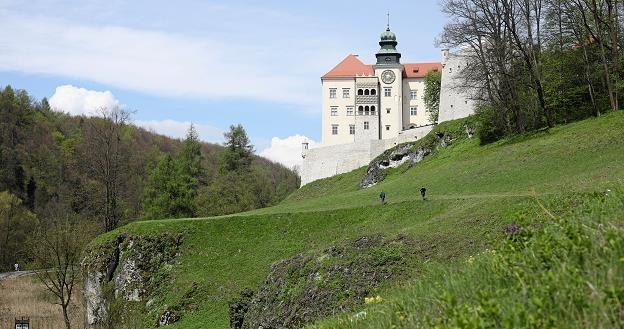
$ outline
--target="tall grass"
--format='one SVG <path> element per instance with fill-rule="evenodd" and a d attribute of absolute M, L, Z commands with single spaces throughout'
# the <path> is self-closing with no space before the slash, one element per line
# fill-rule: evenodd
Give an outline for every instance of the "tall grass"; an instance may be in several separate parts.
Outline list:
<path fill-rule="evenodd" d="M 616 190 L 603 193 L 584 194 L 558 199 L 551 203 L 551 207 L 569 208 L 560 215 L 544 207 L 547 219 L 538 221 L 518 216 L 503 228 L 506 238 L 498 242 L 496 247 L 468 258 L 462 266 L 453 270 L 441 267 L 429 272 L 425 278 L 386 298 L 387 302 L 371 306 L 355 315 L 348 315 L 328 320 L 312 327 L 317 329 L 324 328 L 623 328 L 624 321 L 624 189 L 620 187 Z"/>
<path fill-rule="evenodd" d="M 30 329 L 60 329 L 65 328 L 61 307 L 55 304 L 54 296 L 46 290 L 45 286 L 35 276 L 22 276 L 22 277 L 0 280 L 0 328 L 14 328 L 14 322 L 15 318 L 30 318 Z M 74 293 L 73 300 L 69 310 L 72 328 L 82 328 L 84 323 L 85 306 L 83 305 L 81 286 L 78 286 Z"/>

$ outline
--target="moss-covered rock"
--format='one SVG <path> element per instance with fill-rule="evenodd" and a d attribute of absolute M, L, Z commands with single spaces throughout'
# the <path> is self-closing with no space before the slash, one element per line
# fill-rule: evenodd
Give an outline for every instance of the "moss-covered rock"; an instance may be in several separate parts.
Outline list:
<path fill-rule="evenodd" d="M 122 317 L 131 309 L 145 309 L 147 300 L 166 278 L 162 271 L 175 260 L 178 254 L 182 239 L 182 235 L 166 233 L 155 235 L 133 236 L 124 233 L 119 235 L 114 239 L 91 246 L 82 263 L 85 282 L 85 289 L 84 293 L 87 309 L 87 321 L 90 327 L 96 327 L 101 324 L 106 323 L 110 324 L 115 318 Z M 134 302 L 133 307 L 120 307 L 116 310 L 116 305 L 127 305 Z"/>
<path fill-rule="evenodd" d="M 303 253 L 274 264 L 263 285 L 250 298 L 248 293 L 237 300 L 235 319 L 231 319 L 232 328 L 294 328 L 329 315 L 350 311 L 362 303 L 367 296 L 382 284 L 403 275 L 418 258 L 426 257 L 433 247 L 415 241 L 405 236 L 399 236 L 392 238 L 385 238 L 381 236 L 365 236 L 341 245 L 331 247 L 320 253 Z"/>
<path fill-rule="evenodd" d="M 456 120 L 443 123 L 435 127 L 431 132 L 421 139 L 413 142 L 404 143 L 387 150 L 370 162 L 360 183 L 360 188 L 366 188 L 371 187 L 384 180 L 387 175 L 387 169 L 392 168 L 396 168 L 407 162 L 409 167 L 411 167 L 422 161 L 428 156 L 435 153 L 439 150 L 447 147 L 459 140 L 471 138 L 475 135 L 475 130 L 476 124 L 473 118 L 469 117 L 464 119 Z"/>

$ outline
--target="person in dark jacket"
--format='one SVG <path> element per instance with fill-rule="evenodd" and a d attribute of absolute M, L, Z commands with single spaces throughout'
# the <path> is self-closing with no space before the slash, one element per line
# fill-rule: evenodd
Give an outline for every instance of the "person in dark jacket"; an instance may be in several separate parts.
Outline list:
<path fill-rule="evenodd" d="M 385 192 L 381 191 L 380 195 L 379 196 L 382 205 L 385 204 Z"/>
<path fill-rule="evenodd" d="M 424 187 L 423 186 L 420 190 L 421 195 L 423 200 L 426 200 L 426 193 L 427 189 Z"/>

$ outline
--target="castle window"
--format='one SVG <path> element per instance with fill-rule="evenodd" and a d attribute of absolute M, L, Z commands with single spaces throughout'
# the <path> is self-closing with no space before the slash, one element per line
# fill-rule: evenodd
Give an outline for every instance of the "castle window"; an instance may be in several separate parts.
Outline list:
<path fill-rule="evenodd" d="M 348 88 L 343 88 L 342 90 L 343 94 L 343 98 L 350 98 L 350 89 Z"/>
<path fill-rule="evenodd" d="M 417 114 L 417 107 L 410 107 L 410 115 L 412 116 L 416 116 Z"/>
<path fill-rule="evenodd" d="M 369 94 L 369 89 L 365 89 L 364 91 L 364 95 L 369 95 L 370 93 Z"/>
<path fill-rule="evenodd" d="M 365 106 L 365 110 L 363 111 L 365 111 L 365 115 L 369 115 L 370 110 L 369 106 Z"/>
<path fill-rule="evenodd" d="M 391 108 L 386 108 L 387 115 L 388 114 L 390 114 L 391 110 Z"/>
<path fill-rule="evenodd" d="M 355 125 L 349 125 L 349 131 L 350 135 L 355 135 Z"/>
<path fill-rule="evenodd" d="M 338 135 L 338 126 L 339 125 L 335 124 L 331 126 L 332 135 Z"/>
<path fill-rule="evenodd" d="M 385 87 L 384 90 L 384 96 L 387 97 L 391 97 L 392 91 L 393 90 L 389 87 Z"/>
<path fill-rule="evenodd" d="M 332 107 L 330 108 L 331 112 L 331 116 L 337 116 L 338 114 L 338 107 Z"/>
<path fill-rule="evenodd" d="M 371 106 L 370 111 L 371 109 L 371 115 L 375 115 L 376 108 L 374 107 L 376 106 Z"/>
<path fill-rule="evenodd" d="M 386 126 L 386 131 L 389 131 L 390 129 L 390 125 L 386 125 L 385 128 Z"/>
<path fill-rule="evenodd" d="M 369 130 L 369 122 L 367 121 L 365 121 L 363 125 L 364 129 L 365 130 Z"/>
<path fill-rule="evenodd" d="M 413 100 L 417 100 L 417 90 L 411 90 L 410 93 L 410 99 Z"/>
<path fill-rule="evenodd" d="M 347 116 L 353 116 L 354 114 L 354 107 L 350 107 L 352 106 L 346 108 Z"/>
<path fill-rule="evenodd" d="M 358 89 L 358 95 L 363 95 L 364 93 L 365 92 L 361 89 Z"/>
<path fill-rule="evenodd" d="M 332 99 L 338 97 L 336 96 L 337 92 L 337 88 L 330 88 L 329 91 L 330 92 L 329 97 L 332 98 Z"/>

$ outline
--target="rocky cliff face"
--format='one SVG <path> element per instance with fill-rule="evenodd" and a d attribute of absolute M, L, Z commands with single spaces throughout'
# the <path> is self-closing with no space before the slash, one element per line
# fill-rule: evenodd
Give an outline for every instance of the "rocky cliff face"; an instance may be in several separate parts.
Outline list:
<path fill-rule="evenodd" d="M 162 273 L 164 268 L 171 265 L 179 253 L 179 248 L 182 243 L 182 236 L 178 234 L 163 234 L 155 236 L 130 236 L 126 234 L 120 234 L 115 240 L 94 246 L 87 254 L 82 264 L 85 284 L 84 295 L 86 306 L 88 328 L 97 328 L 102 325 L 114 323 L 115 318 L 123 317 L 126 310 L 118 306 L 130 303 L 139 304 L 140 308 L 147 309 L 151 303 L 150 296 L 158 282 L 155 278 L 155 273 Z M 176 315 L 167 310 L 162 310 L 162 314 L 168 313 L 163 325 L 176 320 Z"/>
<path fill-rule="evenodd" d="M 475 135 L 475 130 L 469 120 L 465 119 L 463 124 L 456 123 L 453 125 L 449 124 L 436 128 L 422 139 L 417 141 L 398 145 L 386 151 L 375 159 L 370 163 L 360 184 L 361 189 L 371 187 L 384 180 L 387 174 L 387 170 L 391 168 L 397 168 L 407 162 L 409 168 L 422 161 L 428 156 L 440 149 L 446 148 L 455 142 L 459 139 L 471 138 Z"/>

